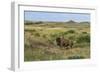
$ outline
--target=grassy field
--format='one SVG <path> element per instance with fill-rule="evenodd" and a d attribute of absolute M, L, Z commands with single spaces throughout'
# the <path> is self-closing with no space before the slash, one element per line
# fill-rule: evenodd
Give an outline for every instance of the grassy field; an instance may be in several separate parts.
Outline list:
<path fill-rule="evenodd" d="M 86 22 L 76 23 L 78 22 L 32 22 L 30 23 L 28 22 L 24 24 L 24 61 L 36 61 L 53 60 L 59 60 L 80 59 L 85 59 L 90 58 L 90 23 Z M 66 37 L 65 38 L 73 41 L 73 47 L 69 49 L 67 49 L 63 47 L 59 47 L 56 42 L 56 38 L 62 36 Z"/>

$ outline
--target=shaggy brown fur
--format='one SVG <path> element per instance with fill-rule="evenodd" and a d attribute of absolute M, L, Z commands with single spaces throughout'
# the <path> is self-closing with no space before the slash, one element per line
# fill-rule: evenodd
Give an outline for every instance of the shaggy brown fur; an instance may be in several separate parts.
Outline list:
<path fill-rule="evenodd" d="M 66 48 L 66 49 L 74 47 L 73 46 L 73 41 L 69 40 L 70 39 L 66 39 L 63 37 L 58 37 L 57 39 L 56 37 L 56 42 L 58 46 Z"/>

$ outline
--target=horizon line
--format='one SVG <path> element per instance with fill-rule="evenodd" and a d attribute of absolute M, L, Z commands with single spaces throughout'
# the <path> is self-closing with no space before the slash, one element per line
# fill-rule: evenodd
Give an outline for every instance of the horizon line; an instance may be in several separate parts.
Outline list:
<path fill-rule="evenodd" d="M 77 23 L 82 22 L 91 22 L 89 21 L 79 21 L 73 20 L 61 21 L 53 21 L 41 20 L 25 20 L 23 21 L 35 22 L 70 22 L 68 21 L 79 22 Z"/>

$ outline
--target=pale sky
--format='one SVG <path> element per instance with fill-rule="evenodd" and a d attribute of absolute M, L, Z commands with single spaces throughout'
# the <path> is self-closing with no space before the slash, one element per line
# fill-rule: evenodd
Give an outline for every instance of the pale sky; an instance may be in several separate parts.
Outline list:
<path fill-rule="evenodd" d="M 84 14 L 80 13 L 82 14 L 78 13 L 63 13 L 49 12 L 39 12 L 29 11 L 25 11 L 24 14 L 24 20 L 35 21 L 55 21 L 59 22 L 60 21 L 65 22 L 71 20 L 78 21 L 76 22 L 90 21 L 90 14 Z"/>

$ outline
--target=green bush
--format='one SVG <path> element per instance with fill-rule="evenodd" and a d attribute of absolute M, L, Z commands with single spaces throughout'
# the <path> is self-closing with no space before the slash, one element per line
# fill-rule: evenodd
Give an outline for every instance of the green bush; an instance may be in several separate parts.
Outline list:
<path fill-rule="evenodd" d="M 68 30 L 67 33 L 75 33 L 75 30 Z"/>
<path fill-rule="evenodd" d="M 80 48 L 78 47 L 82 48 L 85 48 L 90 46 L 90 43 L 75 43 L 74 47 L 78 48 L 76 47 Z"/>
<path fill-rule="evenodd" d="M 79 35 L 77 39 L 77 43 L 89 43 L 90 41 L 90 35 L 88 34 L 82 35 L 84 34 L 80 35 Z"/>

